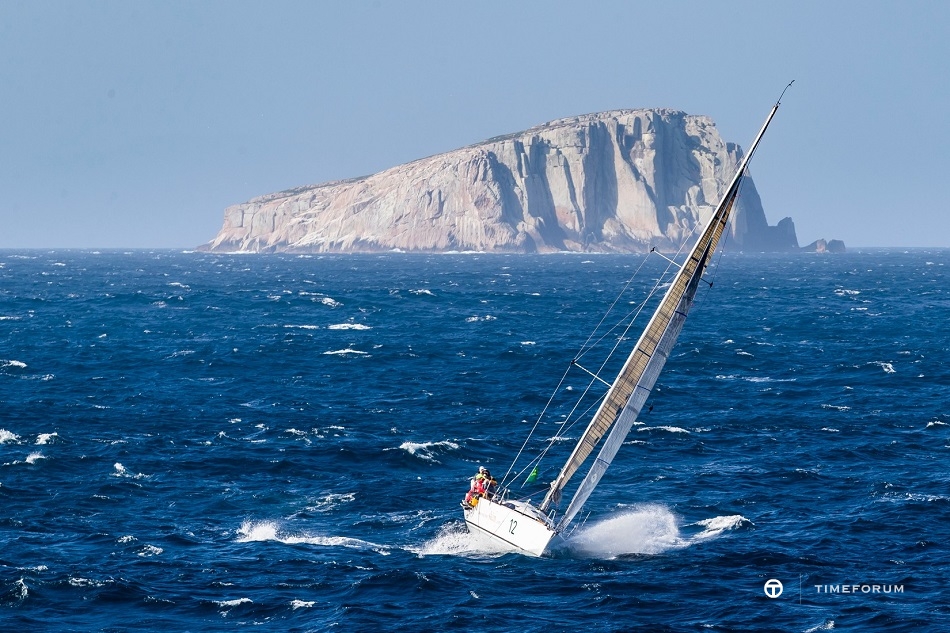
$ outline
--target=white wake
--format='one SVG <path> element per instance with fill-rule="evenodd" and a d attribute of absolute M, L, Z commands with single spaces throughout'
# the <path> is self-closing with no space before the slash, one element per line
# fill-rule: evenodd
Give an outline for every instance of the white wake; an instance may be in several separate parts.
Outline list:
<path fill-rule="evenodd" d="M 598 558 L 614 558 L 627 555 L 653 555 L 684 548 L 719 536 L 725 531 L 752 524 L 741 515 L 719 516 L 682 526 L 678 517 L 667 507 L 657 504 L 641 504 L 583 526 L 570 536 L 559 550 L 575 556 Z M 686 533 L 680 528 L 693 528 Z"/>

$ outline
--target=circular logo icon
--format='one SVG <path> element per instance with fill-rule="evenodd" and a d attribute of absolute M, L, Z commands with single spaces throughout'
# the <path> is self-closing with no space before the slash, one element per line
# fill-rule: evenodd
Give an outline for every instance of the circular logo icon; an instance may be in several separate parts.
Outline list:
<path fill-rule="evenodd" d="M 783 584 L 778 579 L 768 579 L 764 586 L 764 591 L 767 597 L 774 599 L 779 597 L 783 591 Z"/>

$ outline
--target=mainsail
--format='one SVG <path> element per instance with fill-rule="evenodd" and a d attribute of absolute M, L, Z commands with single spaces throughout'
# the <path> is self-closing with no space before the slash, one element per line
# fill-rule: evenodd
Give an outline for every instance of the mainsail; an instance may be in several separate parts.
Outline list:
<path fill-rule="evenodd" d="M 608 435 L 599 453 L 557 526 L 558 531 L 562 531 L 578 513 L 610 464 L 645 403 L 680 333 L 705 270 L 728 222 L 748 163 L 780 104 L 780 100 L 774 106 L 743 160 L 715 211 L 673 281 L 619 374 L 611 386 L 576 447 L 552 484 L 539 508 L 543 513 L 559 501 L 565 486 L 584 463 L 604 436 Z"/>

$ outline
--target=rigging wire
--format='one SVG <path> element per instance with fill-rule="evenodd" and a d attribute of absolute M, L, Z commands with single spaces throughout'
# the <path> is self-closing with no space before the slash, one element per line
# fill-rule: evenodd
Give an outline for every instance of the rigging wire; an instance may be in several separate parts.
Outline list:
<path fill-rule="evenodd" d="M 530 468 L 540 466 L 541 462 L 558 439 L 568 432 L 596 406 L 604 399 L 606 392 L 599 397 L 580 414 L 575 416 L 578 409 L 621 344 L 627 337 L 631 328 L 645 307 L 661 288 L 671 269 L 680 267 L 675 260 L 692 240 L 698 229 L 704 224 L 697 219 L 685 239 L 681 241 L 673 258 L 662 257 L 667 261 L 666 269 L 661 272 L 646 297 L 635 307 L 599 336 L 595 342 L 591 342 L 639 274 L 650 255 L 657 251 L 653 247 L 625 284 L 592 331 L 562 375 L 554 391 L 548 399 L 518 452 L 502 479 L 502 486 L 504 486 L 532 437 L 547 413 L 571 370 L 583 356 L 600 345 L 608 337 L 625 323 L 622 333 L 615 338 L 614 344 L 596 372 L 587 372 L 592 378 L 542 452 L 514 474 L 514 479 L 518 479 Z M 719 265 L 718 260 L 712 275 L 718 271 Z M 720 248 L 719 258 L 721 262 L 723 252 Z M 738 186 L 743 184 L 741 179 Z"/>
<path fill-rule="evenodd" d="M 610 313 L 642 269 L 648 258 L 644 257 L 640 264 L 624 285 L 621 291 L 608 308 L 604 315 L 587 338 L 562 375 L 557 385 L 540 413 L 522 445 L 501 481 L 502 487 L 504 485 L 526 447 L 561 388 L 572 368 L 574 362 L 589 350 L 584 351 L 589 345 L 591 340 L 604 323 Z M 593 381 L 585 389 L 575 408 L 580 404 L 580 400 L 587 394 Z M 547 447 L 538 460 L 548 451 Z M 553 444 L 553 437 L 548 447 Z M 556 436 L 560 434 L 560 429 Z"/>
<path fill-rule="evenodd" d="M 508 481 L 517 463 L 570 373 L 578 360 L 597 347 L 623 325 L 623 332 L 615 338 L 614 344 L 596 372 L 586 372 L 593 376 L 556 432 L 539 455 L 515 473 L 513 478 L 517 479 L 532 466 L 538 466 L 559 437 L 563 437 L 564 433 L 569 431 L 595 407 L 602 401 L 606 394 L 602 394 L 579 415 L 574 415 L 621 344 L 626 338 L 631 328 L 645 307 L 656 294 L 669 274 L 672 268 L 679 266 L 674 259 L 681 256 L 686 245 L 690 243 L 703 223 L 696 221 L 685 239 L 681 241 L 677 251 L 673 258 L 663 257 L 668 263 L 644 299 L 592 342 L 633 282 L 637 278 L 650 255 L 656 251 L 654 247 L 643 259 L 582 345 L 562 375 L 557 385 L 536 420 L 501 481 L 502 487 Z M 712 278 L 716 276 L 730 232 L 728 227 L 724 227 L 725 238 L 719 249 L 719 257 L 712 271 Z M 744 181 L 744 177 L 739 180 L 735 199 L 739 199 Z M 701 302 L 705 301 L 707 293 L 703 293 Z"/>
<path fill-rule="evenodd" d="M 515 473 L 514 479 L 518 478 L 533 465 L 538 465 L 554 444 L 557 438 L 561 437 L 598 404 L 606 394 L 602 395 L 579 416 L 574 415 L 594 384 L 599 375 L 616 352 L 618 347 L 626 338 L 631 328 L 645 307 L 661 288 L 672 268 L 679 265 L 671 258 L 663 258 L 668 262 L 666 268 L 661 272 L 644 300 L 601 335 L 595 342 L 591 342 L 633 282 L 639 275 L 650 255 L 655 252 L 655 247 L 643 259 L 582 345 L 572 361 L 562 375 L 557 385 L 539 415 L 501 481 L 501 487 L 505 486 L 517 463 L 568 376 L 576 361 L 595 348 L 616 330 L 628 319 L 621 335 L 617 336 L 613 346 L 563 422 L 544 450 L 525 467 Z M 687 237 L 680 244 L 674 258 L 682 255 L 684 249 L 702 223 L 696 221 Z"/>

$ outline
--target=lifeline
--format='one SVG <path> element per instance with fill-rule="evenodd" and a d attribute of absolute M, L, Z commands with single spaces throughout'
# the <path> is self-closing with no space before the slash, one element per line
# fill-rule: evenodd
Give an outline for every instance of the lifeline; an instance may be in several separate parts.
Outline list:
<path fill-rule="evenodd" d="M 880 585 L 876 584 L 872 585 L 864 584 L 859 585 L 813 585 L 816 589 L 817 593 L 839 593 L 843 594 L 868 593 L 904 593 L 904 585 Z"/>

